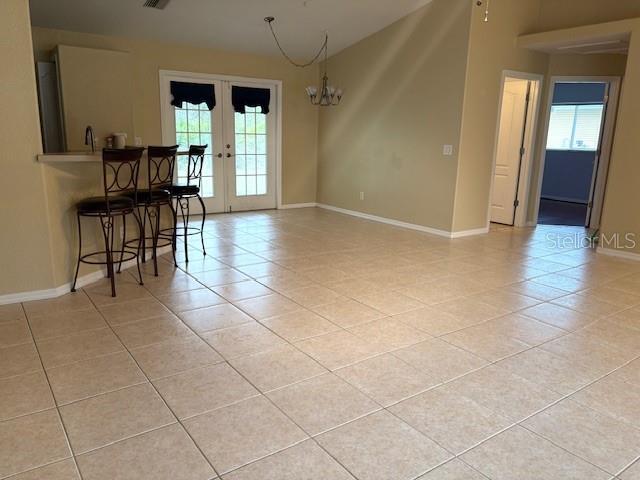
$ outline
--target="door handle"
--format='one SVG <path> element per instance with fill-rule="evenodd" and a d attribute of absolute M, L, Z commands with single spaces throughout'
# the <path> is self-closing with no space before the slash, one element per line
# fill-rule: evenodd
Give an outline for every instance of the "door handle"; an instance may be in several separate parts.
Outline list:
<path fill-rule="evenodd" d="M 231 158 L 233 155 L 231 153 L 227 153 L 226 156 L 227 158 Z"/>
<path fill-rule="evenodd" d="M 222 153 L 218 153 L 217 156 L 218 158 L 222 158 L 223 156 L 223 154 Z"/>

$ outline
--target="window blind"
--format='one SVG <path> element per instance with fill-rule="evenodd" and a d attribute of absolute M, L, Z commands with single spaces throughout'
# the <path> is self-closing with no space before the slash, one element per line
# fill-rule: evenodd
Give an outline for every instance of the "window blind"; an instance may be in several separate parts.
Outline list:
<path fill-rule="evenodd" d="M 594 151 L 598 150 L 604 109 L 604 104 L 589 104 L 585 105 L 552 105 L 547 144 L 547 150 L 565 150 Z"/>

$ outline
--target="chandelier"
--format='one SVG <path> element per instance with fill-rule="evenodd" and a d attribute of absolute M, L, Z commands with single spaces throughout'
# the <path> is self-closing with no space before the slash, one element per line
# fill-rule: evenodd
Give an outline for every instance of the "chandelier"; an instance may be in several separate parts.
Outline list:
<path fill-rule="evenodd" d="M 281 45 L 273 27 L 273 23 L 276 18 L 271 16 L 263 19 L 268 25 L 278 48 L 283 56 L 293 65 L 300 68 L 305 68 L 315 63 L 324 53 L 324 71 L 321 84 L 320 86 L 310 86 L 306 88 L 306 92 L 312 105 L 321 106 L 336 106 L 341 102 L 343 95 L 343 90 L 330 85 L 327 72 L 328 58 L 328 33 L 325 32 L 324 42 L 315 56 L 310 61 L 303 63 L 299 63 L 293 60 L 285 51 Z"/>

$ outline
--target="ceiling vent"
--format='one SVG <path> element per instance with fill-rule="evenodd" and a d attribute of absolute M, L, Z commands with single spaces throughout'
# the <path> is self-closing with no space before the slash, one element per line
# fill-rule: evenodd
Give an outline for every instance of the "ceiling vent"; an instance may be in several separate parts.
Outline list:
<path fill-rule="evenodd" d="M 144 7 L 152 8 L 156 9 L 161 10 L 165 9 L 170 0 L 145 0 Z"/>

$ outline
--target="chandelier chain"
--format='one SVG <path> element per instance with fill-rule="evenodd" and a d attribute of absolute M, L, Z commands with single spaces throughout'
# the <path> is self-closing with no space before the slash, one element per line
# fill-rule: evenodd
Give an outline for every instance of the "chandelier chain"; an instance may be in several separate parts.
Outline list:
<path fill-rule="evenodd" d="M 328 39 L 328 35 L 329 34 L 325 33 L 325 38 L 323 43 L 321 47 L 313 59 L 305 63 L 299 63 L 294 60 L 289 56 L 281 45 L 272 24 L 275 19 L 272 17 L 266 17 L 264 21 L 268 23 L 270 30 L 278 48 L 283 56 L 293 65 L 300 68 L 305 68 L 315 63 L 320 57 L 325 52 L 325 58 L 327 57 Z"/>

